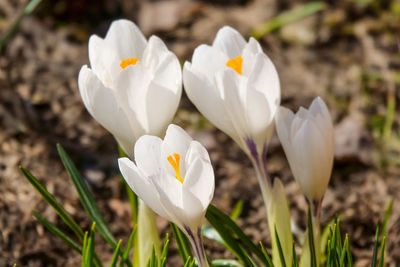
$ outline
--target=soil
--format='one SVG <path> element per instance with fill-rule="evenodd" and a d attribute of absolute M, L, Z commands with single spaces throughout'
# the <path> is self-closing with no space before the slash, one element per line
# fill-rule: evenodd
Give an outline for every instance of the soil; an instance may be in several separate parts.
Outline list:
<path fill-rule="evenodd" d="M 30 213 L 33 209 L 68 233 L 65 225 L 19 172 L 18 166 L 22 165 L 36 176 L 84 229 L 89 229 L 91 223 L 79 202 L 78 196 L 57 155 L 56 143 L 62 144 L 84 176 L 101 211 L 116 237 L 127 241 L 131 229 L 129 205 L 116 166 L 118 155 L 114 139 L 86 111 L 81 101 L 77 86 L 78 73 L 82 65 L 88 64 L 87 42 L 91 33 L 104 36 L 111 21 L 118 18 L 134 20 L 148 37 L 153 34 L 160 36 L 181 61 L 190 60 L 194 48 L 202 43 L 210 44 L 221 25 L 232 25 L 248 38 L 253 30 L 269 19 L 306 2 L 287 0 L 229 0 L 207 1 L 178 0 L 156 1 L 113 1 L 109 0 L 57 1 L 43 0 L 35 11 L 23 19 L 21 25 L 0 56 L 0 266 L 79 266 L 82 258 L 45 229 Z M 340 216 L 343 233 L 349 234 L 353 257 L 357 266 L 370 266 L 376 225 L 382 220 L 385 207 L 391 198 L 394 202 L 388 229 L 386 265 L 400 267 L 400 108 L 392 103 L 400 103 L 400 6 L 398 1 L 339 0 L 326 2 L 324 10 L 284 26 L 260 38 L 261 44 L 276 66 L 281 80 L 282 104 L 296 111 L 300 106 L 308 106 L 314 97 L 320 96 L 327 102 L 335 124 L 335 161 L 333 175 L 322 206 L 322 225 L 327 225 L 336 215 Z M 240 199 L 244 201 L 244 209 L 237 221 L 255 242 L 270 242 L 265 211 L 257 182 L 249 161 L 233 141 L 212 126 L 183 95 L 180 108 L 173 122 L 182 126 L 208 149 L 216 173 L 216 188 L 213 204 L 228 213 Z M 300 230 L 305 228 L 306 202 L 294 180 L 276 135 L 269 146 L 268 158 L 271 175 L 282 179 L 285 183 L 293 217 Z M 28 0 L 0 0 L 0 36 L 10 29 Z M 206 251 L 212 258 L 233 256 L 211 241 L 206 241 Z M 96 250 L 104 262 L 111 261 L 112 251 L 98 235 Z M 168 266 L 182 266 L 173 241 Z M 160 218 L 159 226 L 163 233 L 170 232 L 167 222 Z"/>

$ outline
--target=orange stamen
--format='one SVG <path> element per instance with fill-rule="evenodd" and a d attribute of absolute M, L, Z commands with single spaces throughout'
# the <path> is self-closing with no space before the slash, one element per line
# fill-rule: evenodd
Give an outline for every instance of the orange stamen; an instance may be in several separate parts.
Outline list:
<path fill-rule="evenodd" d="M 242 73 L 242 68 L 243 58 L 241 56 L 237 56 L 237 57 L 231 59 L 227 61 L 226 66 L 231 68 L 237 72 L 237 73 L 241 75 Z"/>
<path fill-rule="evenodd" d="M 175 161 L 171 155 L 167 157 L 167 159 L 173 168 L 176 174 L 176 179 L 183 184 L 184 180 L 181 178 L 179 169 L 180 155 L 176 153 L 173 154 Z"/>
<path fill-rule="evenodd" d="M 120 64 L 120 66 L 123 70 L 124 69 L 130 65 L 136 65 L 139 60 L 138 58 L 129 58 L 122 60 Z"/>

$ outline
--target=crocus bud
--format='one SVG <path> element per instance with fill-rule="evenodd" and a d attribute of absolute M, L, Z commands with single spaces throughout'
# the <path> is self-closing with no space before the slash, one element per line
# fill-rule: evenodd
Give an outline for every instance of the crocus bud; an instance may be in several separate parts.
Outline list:
<path fill-rule="evenodd" d="M 296 114 L 284 107 L 280 107 L 276 117 L 277 132 L 293 174 L 305 195 L 310 202 L 320 202 L 325 192 L 330 179 L 333 164 L 334 150 L 334 137 L 332 121 L 328 110 L 322 98 L 316 97 L 308 110 L 301 107 Z"/>
<path fill-rule="evenodd" d="M 259 43 L 252 37 L 247 43 L 239 32 L 230 27 L 226 26 L 219 30 L 212 46 L 202 45 L 195 49 L 191 62 L 184 62 L 183 78 L 185 90 L 189 98 L 201 113 L 218 128 L 230 136 L 248 155 L 256 156 L 266 152 L 266 147 L 272 135 L 274 125 L 273 120 L 280 103 L 280 88 L 279 79 L 274 65 L 262 49 Z"/>
<path fill-rule="evenodd" d="M 135 24 L 127 20 L 117 20 L 112 23 L 106 37 L 103 39 L 95 35 L 91 36 L 89 42 L 89 57 L 91 68 L 85 65 L 81 69 L 79 75 L 79 89 L 84 104 L 91 115 L 114 136 L 126 153 L 132 156 L 134 143 L 143 134 L 159 135 L 163 134 L 167 126 L 171 121 L 177 109 L 180 100 L 182 79 L 181 68 L 177 58 L 157 36 L 151 36 L 148 42 Z"/>
<path fill-rule="evenodd" d="M 214 193 L 214 174 L 207 150 L 198 142 L 193 140 L 182 128 L 171 124 L 168 128 L 164 140 L 154 136 L 144 135 L 136 143 L 134 151 L 136 164 L 127 158 L 119 158 L 119 165 L 121 173 L 133 191 L 152 209 L 161 216 L 177 225 L 188 237 L 191 242 L 194 254 L 198 261 L 199 266 L 208 266 L 201 239 L 201 227 L 207 208 L 210 203 Z"/>

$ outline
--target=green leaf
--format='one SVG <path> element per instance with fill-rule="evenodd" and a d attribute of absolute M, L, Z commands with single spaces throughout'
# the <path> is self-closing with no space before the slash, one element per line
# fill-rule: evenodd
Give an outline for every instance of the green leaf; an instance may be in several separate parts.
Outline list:
<path fill-rule="evenodd" d="M 125 249 L 122 254 L 122 261 L 120 263 L 120 267 L 123 266 L 124 261 L 125 263 L 128 262 L 129 255 L 135 239 L 137 229 L 135 226 L 132 230 L 128 240 L 127 245 Z"/>
<path fill-rule="evenodd" d="M 32 213 L 47 229 L 55 235 L 59 237 L 64 243 L 74 250 L 81 254 L 82 254 L 82 247 L 79 245 L 74 241 L 66 234 L 56 226 L 40 215 L 35 211 L 32 211 Z"/>
<path fill-rule="evenodd" d="M 230 249 L 235 256 L 245 264 L 245 266 L 251 266 L 252 264 L 246 256 L 238 242 L 235 240 L 229 230 L 224 226 L 223 222 L 218 219 L 213 213 L 214 212 L 210 212 L 210 207 L 206 213 L 206 217 L 212 226 L 213 226 L 223 239 L 226 244 L 228 249 Z"/>
<path fill-rule="evenodd" d="M 86 231 L 84 235 L 83 243 L 82 256 L 82 265 L 80 266 L 85 267 L 87 266 L 86 263 L 86 256 L 88 245 L 88 232 Z"/>
<path fill-rule="evenodd" d="M 83 180 L 77 169 L 70 158 L 60 144 L 57 144 L 57 148 L 58 152 L 63 164 L 69 175 L 79 195 L 80 200 L 82 205 L 91 219 L 92 221 L 96 222 L 96 228 L 106 241 L 110 244 L 113 249 L 116 249 L 117 244 L 115 240 L 99 210 L 95 202 L 93 197 L 90 192 Z M 132 265 L 128 258 L 123 260 L 129 267 L 133 266 Z"/>
<path fill-rule="evenodd" d="M 212 266 L 215 267 L 242 267 L 242 265 L 238 262 L 234 260 L 226 259 L 217 259 L 212 261 Z"/>
<path fill-rule="evenodd" d="M 50 194 L 44 186 L 27 170 L 21 166 L 19 168 L 25 177 L 39 193 L 42 197 L 49 205 L 53 207 L 53 208 L 60 217 L 75 234 L 81 242 L 83 239 L 84 234 L 82 230 L 78 225 L 73 219 L 57 201 L 52 194 Z"/>
<path fill-rule="evenodd" d="M 192 258 L 192 256 L 189 256 L 185 262 L 184 267 L 190 267 L 194 265 L 195 260 L 196 259 Z"/>
<path fill-rule="evenodd" d="M 267 263 L 267 265 L 265 266 L 270 267 L 274 267 L 274 265 L 273 264 L 270 256 L 263 245 L 261 241 L 260 240 L 260 244 L 261 250 L 263 253 L 266 259 Z"/>
<path fill-rule="evenodd" d="M 225 227 L 234 233 L 243 243 L 243 244 L 259 258 L 266 267 L 268 263 L 268 262 L 260 248 L 257 247 L 252 241 L 232 219 L 228 216 L 219 210 L 219 209 L 212 205 L 209 205 L 208 209 L 207 210 L 206 217 L 208 220 L 208 216 L 211 215 L 215 216 L 224 226 Z M 214 225 L 213 225 L 216 230 L 218 228 Z M 223 238 L 225 242 L 227 241 Z M 217 231 L 221 234 L 218 230 Z"/>
<path fill-rule="evenodd" d="M 242 213 L 243 207 L 243 201 L 241 200 L 239 200 L 235 206 L 230 216 L 230 217 L 233 221 L 237 219 L 240 215 Z"/>
<path fill-rule="evenodd" d="M 202 227 L 202 235 L 209 239 L 214 241 L 226 247 L 226 245 L 224 241 L 220 235 L 212 226 L 204 225 Z"/>
<path fill-rule="evenodd" d="M 278 233 L 276 227 L 277 226 L 274 226 L 275 234 L 274 232 L 276 240 L 279 253 L 280 260 L 282 267 L 286 267 L 286 264 L 283 251 L 281 245 L 281 244 Z"/>
<path fill-rule="evenodd" d="M 94 252 L 95 234 L 96 223 L 94 221 L 91 228 L 91 229 L 88 235 L 87 243 L 86 244 L 86 248 L 84 249 L 83 256 L 84 260 L 82 261 L 84 262 L 86 267 L 92 267 L 93 265 Z"/>
<path fill-rule="evenodd" d="M 266 34 L 273 31 L 278 29 L 283 26 L 288 24 L 302 19 L 321 11 L 325 9 L 326 5 L 323 1 L 316 1 L 314 2 L 310 2 L 296 7 L 288 11 L 284 12 L 269 20 L 252 31 L 252 35 L 255 39 L 259 39 Z"/>
<path fill-rule="evenodd" d="M 340 259 L 340 265 L 338 266 L 343 267 L 345 266 L 346 253 L 348 249 L 349 242 L 348 237 L 348 236 L 346 233 L 344 244 L 341 252 Z"/>
<path fill-rule="evenodd" d="M 78 192 L 80 200 L 82 204 L 92 221 L 96 222 L 98 231 L 104 238 L 112 247 L 114 249 L 116 248 L 117 244 L 115 240 L 103 218 L 94 200 L 94 199 L 75 166 L 70 158 L 66 153 L 60 144 L 57 144 L 57 149 L 63 164 L 66 169 Z"/>
<path fill-rule="evenodd" d="M 376 267 L 377 258 L 377 254 L 379 238 L 379 223 L 376 229 L 374 245 L 373 250 L 372 265 L 371 265 L 372 267 Z"/>
<path fill-rule="evenodd" d="M 119 241 L 113 255 L 110 265 L 110 267 L 115 267 L 117 263 L 120 252 L 121 244 L 122 244 L 122 240 L 119 240 Z"/>
<path fill-rule="evenodd" d="M 153 267 L 158 267 L 158 260 L 156 255 L 154 245 L 152 251 L 151 256 L 148 261 L 146 266 Z"/>
<path fill-rule="evenodd" d="M 383 267 L 384 265 L 384 260 L 385 262 L 384 258 L 385 252 L 386 240 L 386 236 L 383 236 L 381 244 L 380 257 L 378 267 Z"/>
<path fill-rule="evenodd" d="M 189 242 L 186 236 L 185 235 L 175 224 L 171 223 L 170 224 L 178 249 L 178 252 L 186 266 L 187 261 L 188 263 L 188 258 L 193 256 L 191 251 Z"/>
<path fill-rule="evenodd" d="M 292 262 L 292 267 L 299 267 L 298 257 L 297 257 L 295 248 L 295 244 L 293 241 L 293 246 L 292 253 L 293 257 Z"/>
<path fill-rule="evenodd" d="M 165 267 L 166 263 L 167 256 L 168 252 L 169 239 L 169 235 L 167 233 L 166 235 L 163 248 L 162 251 L 162 252 L 160 260 L 160 265 L 161 267 Z"/>

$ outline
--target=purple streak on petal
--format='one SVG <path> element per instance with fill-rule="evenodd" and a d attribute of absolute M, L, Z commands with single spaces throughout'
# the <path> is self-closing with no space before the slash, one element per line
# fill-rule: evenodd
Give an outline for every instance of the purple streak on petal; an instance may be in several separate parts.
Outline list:
<path fill-rule="evenodd" d="M 193 233 L 190 228 L 185 225 L 184 224 L 184 228 L 187 234 L 194 244 L 195 254 L 199 257 L 196 257 L 198 261 L 200 261 L 199 263 L 203 262 L 202 261 L 201 255 L 204 255 L 200 253 L 203 252 L 203 247 L 201 243 L 201 234 L 199 228 L 198 231 L 198 236 L 200 236 L 200 239 L 196 239 L 195 235 Z M 199 240 L 199 243 L 196 241 Z"/>
<path fill-rule="evenodd" d="M 247 146 L 253 158 L 256 159 L 258 158 L 258 154 L 257 147 L 254 141 L 250 138 L 245 137 L 247 138 L 244 139 Z"/>

